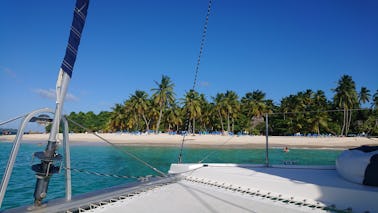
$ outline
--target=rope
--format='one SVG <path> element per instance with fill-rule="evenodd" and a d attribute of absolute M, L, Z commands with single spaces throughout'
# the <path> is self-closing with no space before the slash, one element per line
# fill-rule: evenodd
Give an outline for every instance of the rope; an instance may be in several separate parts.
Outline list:
<path fill-rule="evenodd" d="M 200 64 L 202 55 L 203 53 L 205 41 L 207 33 L 208 23 L 210 15 L 212 3 L 212 0 L 209 0 L 208 5 L 206 17 L 205 22 L 203 29 L 202 36 L 200 44 L 200 48 L 196 66 L 195 71 L 194 79 L 192 89 L 194 92 L 196 87 L 199 69 Z M 180 152 L 178 158 L 178 163 L 181 163 L 182 161 L 182 155 L 185 138 L 186 134 L 183 134 L 182 142 L 180 148 Z M 189 110 L 187 110 L 186 118 L 187 118 L 185 125 L 185 129 L 189 132 Z"/>
<path fill-rule="evenodd" d="M 91 133 L 102 140 L 107 143 L 113 147 L 117 150 L 122 152 L 141 163 L 147 167 L 151 169 L 159 174 L 164 177 L 167 177 L 167 175 L 163 172 L 154 167 L 145 161 L 141 159 L 135 155 L 130 152 L 126 150 L 121 150 L 117 148 L 119 147 L 115 145 L 108 140 L 102 137 L 101 136 L 80 124 L 70 119 L 66 116 L 65 116 L 67 120 L 78 126 Z"/>
<path fill-rule="evenodd" d="M 204 45 L 206 37 L 208 25 L 209 18 L 211 10 L 212 0 L 209 0 L 208 5 L 207 13 L 205 22 L 202 35 L 200 46 L 199 57 L 198 55 L 197 63 L 195 71 L 195 75 L 192 89 L 195 90 L 195 88 L 197 80 L 198 73 L 201 60 L 202 52 L 203 54 Z"/>
<path fill-rule="evenodd" d="M 143 180 L 143 181 L 147 180 L 152 177 L 161 177 L 159 176 L 148 175 L 146 176 L 127 176 L 123 175 L 109 174 L 102 173 L 86 170 L 82 169 L 72 168 L 63 167 L 65 170 L 69 170 L 82 173 L 99 176 L 108 177 L 118 178 L 129 179 L 134 179 Z"/>

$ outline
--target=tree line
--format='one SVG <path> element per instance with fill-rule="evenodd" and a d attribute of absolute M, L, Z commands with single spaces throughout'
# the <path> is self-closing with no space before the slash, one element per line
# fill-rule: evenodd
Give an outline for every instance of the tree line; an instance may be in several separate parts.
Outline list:
<path fill-rule="evenodd" d="M 277 106 L 272 100 L 268 99 L 263 91 L 257 90 L 249 92 L 241 97 L 233 91 L 229 90 L 223 93 L 218 93 L 208 101 L 204 95 L 192 90 L 188 91 L 182 98 L 176 98 L 174 91 L 174 84 L 168 76 L 163 75 L 160 82 L 155 81 L 155 87 L 151 89 L 152 95 L 145 91 L 137 90 L 126 100 L 113 106 L 110 112 L 104 111 L 97 114 L 90 112 L 85 113 L 81 112 L 77 113 L 72 112 L 68 115 L 68 119 L 79 123 L 94 131 L 103 132 L 116 132 L 121 131 L 136 132 L 174 132 L 187 131 L 191 133 L 206 132 L 239 133 L 259 135 L 265 133 L 265 121 L 267 113 L 269 118 L 269 135 L 317 134 L 328 134 L 344 136 L 363 133 L 367 135 L 378 135 L 378 89 L 373 95 L 367 87 L 361 87 L 358 92 L 351 76 L 343 75 L 338 81 L 336 88 L 332 89 L 334 95 L 332 100 L 328 100 L 322 90 L 313 91 L 309 89 L 283 98 Z M 71 123 L 70 130 L 74 132 L 83 132 L 87 131 Z M 361 109 L 362 104 L 370 104 L 369 108 Z"/>

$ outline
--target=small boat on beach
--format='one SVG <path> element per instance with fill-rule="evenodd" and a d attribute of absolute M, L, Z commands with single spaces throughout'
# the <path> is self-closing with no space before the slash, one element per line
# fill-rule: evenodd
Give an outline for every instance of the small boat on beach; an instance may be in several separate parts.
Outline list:
<path fill-rule="evenodd" d="M 34 157 L 40 161 L 36 164 L 32 165 L 32 169 L 35 173 L 36 179 L 34 194 L 34 202 L 29 205 L 4 210 L 4 212 L 27 212 L 34 213 L 57 212 L 193 212 L 345 212 L 378 212 L 378 188 L 374 181 L 362 184 L 352 182 L 340 175 L 340 171 L 348 171 L 351 167 L 344 163 L 351 159 L 340 159 L 337 166 L 272 165 L 269 160 L 269 137 L 266 133 L 266 152 L 264 164 L 199 163 L 193 164 L 181 163 L 181 152 L 179 162 L 171 165 L 168 173 L 164 173 L 132 153 L 124 150 L 128 156 L 154 171 L 157 175 L 141 177 L 133 177 L 138 181 L 73 196 L 71 185 L 71 169 L 69 130 L 67 118 L 62 114 L 62 110 L 69 82 L 71 78 L 76 57 L 89 6 L 89 0 L 77 0 L 69 39 L 65 56 L 60 69 L 56 86 L 57 97 L 55 110 L 45 108 L 36 110 L 14 119 L 23 118 L 13 145 L 1 184 L 0 193 L 0 208 L 5 195 L 25 128 L 29 122 L 52 123 L 50 135 L 45 150 L 34 153 Z M 64 170 L 65 174 L 65 197 L 57 199 L 45 201 L 50 180 L 53 175 Z M 376 160 L 378 155 L 375 151 L 373 156 L 366 160 L 364 174 L 370 167 L 372 171 L 369 177 L 374 177 L 378 174 Z M 63 128 L 63 154 L 57 153 L 59 128 Z M 95 132 L 91 132 L 97 137 L 113 147 L 113 143 Z M 268 134 L 268 114 L 265 121 Z M 284 147 L 283 152 L 289 152 L 288 147 Z M 182 139 L 181 151 L 185 141 Z M 360 166 L 356 164 L 356 168 L 361 170 Z M 1 124 L 15 120 L 11 119 Z"/>

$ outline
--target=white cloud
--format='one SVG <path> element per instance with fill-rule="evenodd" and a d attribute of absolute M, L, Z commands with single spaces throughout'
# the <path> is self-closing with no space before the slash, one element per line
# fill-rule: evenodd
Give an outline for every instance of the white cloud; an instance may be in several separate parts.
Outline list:
<path fill-rule="evenodd" d="M 69 101 L 79 101 L 79 98 L 70 93 L 67 93 L 66 96 L 66 100 Z"/>
<path fill-rule="evenodd" d="M 40 97 L 49 99 L 54 100 L 56 100 L 56 91 L 53 89 L 37 89 L 33 91 L 40 96 Z M 68 101 L 78 101 L 79 99 L 74 95 L 70 93 L 67 93 L 65 99 Z"/>
<path fill-rule="evenodd" d="M 6 68 L 2 68 L 3 72 L 8 76 L 15 79 L 17 78 L 17 75 L 15 71 L 14 73 L 14 71 L 10 69 L 5 67 Z"/>
<path fill-rule="evenodd" d="M 6 78 L 13 81 L 14 82 L 19 84 L 22 83 L 22 79 L 16 74 L 18 73 L 13 70 L 7 67 L 4 67 L 0 65 L 0 74 L 1 78 Z"/>
<path fill-rule="evenodd" d="M 34 92 L 40 96 L 44 98 L 51 99 L 51 100 L 55 100 L 56 98 L 56 94 L 55 90 L 51 89 L 47 90 L 43 89 L 36 89 Z"/>

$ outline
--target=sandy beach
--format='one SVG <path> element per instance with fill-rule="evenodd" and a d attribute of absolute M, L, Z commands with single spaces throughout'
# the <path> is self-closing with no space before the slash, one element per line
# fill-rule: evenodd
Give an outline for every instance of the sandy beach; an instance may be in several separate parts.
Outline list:
<path fill-rule="evenodd" d="M 315 148 L 342 149 L 356 147 L 363 145 L 373 145 L 378 146 L 378 138 L 354 137 L 319 137 L 285 136 L 269 136 L 269 147 L 276 147 L 305 148 Z M 266 136 L 232 136 L 210 135 L 185 136 L 185 147 L 234 148 L 265 148 Z M 160 134 L 142 135 L 124 134 L 106 133 L 98 135 L 112 143 L 121 145 L 154 146 L 180 146 L 183 139 L 183 137 L 179 135 Z M 105 143 L 101 139 L 90 133 L 77 133 L 69 135 L 70 142 L 73 144 Z M 23 136 L 23 142 L 37 143 L 43 143 L 47 141 L 49 134 L 28 134 Z M 13 135 L 1 135 L 0 140 L 2 142 L 10 142 L 14 140 L 15 136 Z M 60 139 L 63 137 L 60 134 Z"/>

